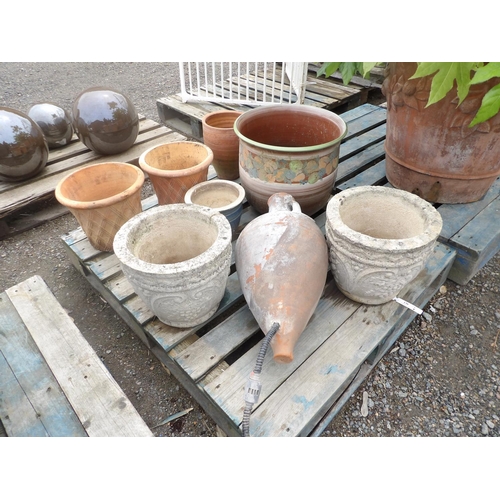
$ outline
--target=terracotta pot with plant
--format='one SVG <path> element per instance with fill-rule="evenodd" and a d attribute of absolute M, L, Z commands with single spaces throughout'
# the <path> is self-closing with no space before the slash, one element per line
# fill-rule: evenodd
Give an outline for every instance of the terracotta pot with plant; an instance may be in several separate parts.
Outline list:
<path fill-rule="evenodd" d="M 395 187 L 414 193 L 431 202 L 442 203 L 465 203 L 477 201 L 483 197 L 500 173 L 500 161 L 498 152 L 500 147 L 500 63 L 471 63 L 453 62 L 407 63 L 388 63 L 382 90 L 387 99 L 386 172 L 387 179 Z M 366 75 L 376 63 L 324 63 L 317 73 L 328 76 L 338 69 L 347 83 L 356 72 Z"/>

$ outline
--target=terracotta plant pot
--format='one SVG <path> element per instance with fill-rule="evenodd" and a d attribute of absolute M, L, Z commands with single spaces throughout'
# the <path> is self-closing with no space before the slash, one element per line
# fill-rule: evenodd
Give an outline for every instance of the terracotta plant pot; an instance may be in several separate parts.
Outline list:
<path fill-rule="evenodd" d="M 417 196 L 401 190 L 377 186 L 365 186 L 348 189 L 334 196 L 328 204 L 326 211 L 326 233 L 332 272 L 337 285 L 346 296 L 355 301 L 366 304 L 382 304 L 395 298 L 404 287 L 414 279 L 424 266 L 435 245 L 442 228 L 442 217 L 431 204 Z"/>
<path fill-rule="evenodd" d="M 260 213 L 264 213 L 268 210 L 267 201 L 271 195 L 278 192 L 288 192 L 300 205 L 304 214 L 312 215 L 326 206 L 336 179 L 340 144 L 347 131 L 346 123 L 333 112 L 305 105 L 291 105 L 265 106 L 245 112 L 236 120 L 234 128 L 240 140 L 239 165 L 240 179 L 246 193 L 248 202 Z"/>
<path fill-rule="evenodd" d="M 85 167 L 68 175 L 60 181 L 56 187 L 55 196 L 60 203 L 68 208 L 78 221 L 93 247 L 102 251 L 112 251 L 114 237 L 122 225 L 131 218 L 142 211 L 141 198 L 141 191 L 144 181 L 144 174 L 139 168 L 127 163 L 107 162 Z"/>
<path fill-rule="evenodd" d="M 485 83 L 472 86 L 468 97 L 459 105 L 455 88 L 438 102 L 426 107 L 431 85 L 431 77 L 410 80 L 417 67 L 416 63 L 390 63 L 382 89 L 387 99 L 387 134 L 385 142 L 387 179 L 394 186 L 420 196 L 429 202 L 444 203 L 466 203 L 480 200 L 500 174 L 500 163 L 497 158 L 500 147 L 500 114 L 487 121 L 470 128 L 468 126 L 479 107 L 483 96 L 491 87 L 500 83 L 500 77 Z"/>
<path fill-rule="evenodd" d="M 214 156 L 213 161 L 213 165 L 218 177 L 227 180 L 236 180 L 239 176 L 239 169 L 238 165 L 239 153 L 239 139 L 234 130 L 234 122 L 243 112 L 226 110 L 228 111 L 215 111 L 204 116 L 202 120 L 203 139 L 204 143 L 213 151 Z"/>
<path fill-rule="evenodd" d="M 186 204 L 196 204 L 213 208 L 226 217 L 230 223 L 233 233 L 238 227 L 243 209 L 243 202 L 245 198 L 245 191 L 239 184 L 232 181 L 219 179 L 216 179 L 200 183 L 190 188 L 186 193 L 184 200 Z"/>
<path fill-rule="evenodd" d="M 249 223 L 240 234 L 235 247 L 235 261 L 240 284 L 248 305 L 264 334 L 268 333 L 275 321 L 281 325 L 271 342 L 275 362 L 288 363 L 292 361 L 295 344 L 305 328 L 316 308 L 325 286 L 328 269 L 328 253 L 325 239 L 320 229 L 311 218 L 302 213 L 299 204 L 288 193 L 276 193 L 269 198 L 269 213 L 261 215 Z"/>
<path fill-rule="evenodd" d="M 45 168 L 48 159 L 49 149 L 46 139 L 40 126 L 30 117 L 20 111 L 7 107 L 0 107 L 0 181 L 15 182 L 27 180 L 39 174 Z"/>
<path fill-rule="evenodd" d="M 215 210 L 197 205 L 171 204 L 150 209 L 134 217 L 121 228 L 115 237 L 114 250 L 125 275 L 137 294 L 157 317 L 166 324 L 174 327 L 185 328 L 196 326 L 208 320 L 216 311 L 224 295 L 231 264 L 231 228 L 226 218 Z"/>
<path fill-rule="evenodd" d="M 182 141 L 157 145 L 145 151 L 139 158 L 139 165 L 148 175 L 151 181 L 160 205 L 184 202 L 184 197 L 189 188 L 196 184 L 207 180 L 209 167 L 213 159 L 213 152 L 206 145 L 195 142 Z"/>

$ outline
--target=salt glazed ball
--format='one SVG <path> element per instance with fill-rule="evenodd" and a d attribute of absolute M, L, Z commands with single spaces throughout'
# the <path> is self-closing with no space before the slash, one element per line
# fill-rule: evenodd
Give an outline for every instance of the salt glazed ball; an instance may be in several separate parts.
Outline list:
<path fill-rule="evenodd" d="M 73 126 L 80 140 L 91 150 L 102 155 L 118 154 L 127 150 L 135 143 L 139 130 L 139 118 L 135 107 L 128 97 L 118 91 L 103 87 L 94 87 L 86 90 L 78 95 L 73 104 L 72 110 L 73 116 Z"/>
<path fill-rule="evenodd" d="M 0 107 L 0 181 L 15 182 L 27 180 L 37 175 L 45 168 L 48 158 L 49 148 L 41 127 L 25 113 L 8 107 Z"/>
<path fill-rule="evenodd" d="M 69 144 L 73 135 L 73 129 L 71 117 L 68 112 L 56 104 L 44 102 L 33 105 L 28 112 L 28 116 L 34 120 L 40 127 L 48 143 L 49 149 L 55 149 Z"/>

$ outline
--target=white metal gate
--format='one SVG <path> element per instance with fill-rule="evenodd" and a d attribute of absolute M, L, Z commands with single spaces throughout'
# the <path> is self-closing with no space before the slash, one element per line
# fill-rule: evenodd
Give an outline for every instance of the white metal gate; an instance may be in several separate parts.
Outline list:
<path fill-rule="evenodd" d="M 308 62 L 179 62 L 179 68 L 181 87 L 181 97 L 183 102 L 196 101 L 224 102 L 251 105 L 259 105 L 283 103 L 299 103 L 303 105 L 306 87 Z"/>

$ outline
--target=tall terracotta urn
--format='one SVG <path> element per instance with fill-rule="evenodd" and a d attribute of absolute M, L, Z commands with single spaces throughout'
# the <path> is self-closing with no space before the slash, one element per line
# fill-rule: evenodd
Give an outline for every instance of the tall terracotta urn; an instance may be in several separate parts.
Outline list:
<path fill-rule="evenodd" d="M 160 205 L 175 203 L 183 203 L 186 192 L 194 185 L 207 180 L 209 167 L 213 159 L 213 152 L 206 145 L 195 142 L 185 141 L 166 143 L 154 146 L 142 153 L 139 159 L 139 165 L 149 176 Z"/>
<path fill-rule="evenodd" d="M 302 213 L 299 205 L 292 196 L 286 193 L 276 193 L 269 198 L 269 211 L 253 220 L 244 228 L 237 241 L 235 249 L 235 261 L 241 287 L 248 305 L 260 327 L 265 334 L 269 332 L 274 323 L 279 323 L 279 328 L 271 343 L 275 362 L 286 363 L 292 362 L 294 348 L 316 308 L 325 286 L 328 269 L 328 254 L 325 238 L 313 219 Z"/>
<path fill-rule="evenodd" d="M 234 130 L 234 122 L 243 112 L 228 110 L 222 110 L 220 111 L 215 111 L 204 116 L 202 120 L 203 139 L 204 143 L 212 150 L 214 155 L 213 162 L 213 166 L 219 178 L 225 180 L 236 180 L 239 176 L 239 169 L 238 165 L 239 153 L 239 140 Z"/>
<path fill-rule="evenodd" d="M 59 182 L 55 190 L 56 199 L 63 205 L 67 207 L 78 221 L 93 247 L 102 251 L 112 251 L 114 238 L 117 232 L 125 222 L 142 211 L 141 198 L 141 191 L 144 181 L 144 174 L 139 168 L 131 164 L 115 162 L 107 162 L 88 166 L 70 173 Z"/>
<path fill-rule="evenodd" d="M 347 132 L 347 126 L 339 116 L 330 111 L 305 105 L 291 104 L 265 106 L 247 111 L 236 120 L 234 127 L 240 140 L 239 169 L 241 183 L 245 190 L 248 202 L 261 214 L 268 211 L 267 201 L 272 194 L 284 191 L 294 197 L 304 214 L 311 216 L 325 207 L 331 194 L 337 175 L 340 144 Z"/>
<path fill-rule="evenodd" d="M 385 143 L 386 155 L 386 176 L 393 186 L 415 194 L 430 202 L 443 203 L 468 203 L 481 199 L 500 174 L 499 152 L 500 148 L 500 114 L 472 128 L 468 126 L 479 108 L 484 94 L 492 87 L 500 83 L 500 77 L 481 84 L 473 85 L 467 98 L 459 105 L 455 86 L 443 99 L 427 107 L 431 84 L 431 77 L 410 79 L 417 69 L 416 63 L 389 63 L 388 70 L 382 89 L 387 99 L 387 134 Z"/>

